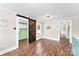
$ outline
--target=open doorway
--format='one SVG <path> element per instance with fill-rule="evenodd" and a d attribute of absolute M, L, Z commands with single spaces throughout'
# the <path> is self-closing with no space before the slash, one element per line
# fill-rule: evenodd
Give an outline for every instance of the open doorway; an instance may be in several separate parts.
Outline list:
<path fill-rule="evenodd" d="M 18 40 L 19 48 L 25 47 L 23 46 L 26 45 L 28 43 L 29 37 L 29 28 L 28 23 L 28 19 L 22 17 L 18 15 L 17 18 L 18 16 Z"/>
<path fill-rule="evenodd" d="M 69 21 L 60 21 L 60 45 L 62 49 L 61 48 L 61 54 L 62 54 L 68 55 L 66 54 L 71 55 L 71 42 L 72 44 L 71 35 L 71 20 L 67 20 Z M 63 53 L 62 52 L 63 50 L 65 52 Z"/>
<path fill-rule="evenodd" d="M 18 34 L 17 32 L 18 36 L 17 34 L 18 38 L 18 46 L 22 48 L 23 47 L 29 44 L 30 43 L 34 42 L 35 40 L 36 42 L 36 20 L 32 19 L 31 18 L 20 15 L 17 15 L 18 21 L 17 20 L 18 25 L 17 23 L 18 32 L 17 30 Z"/>

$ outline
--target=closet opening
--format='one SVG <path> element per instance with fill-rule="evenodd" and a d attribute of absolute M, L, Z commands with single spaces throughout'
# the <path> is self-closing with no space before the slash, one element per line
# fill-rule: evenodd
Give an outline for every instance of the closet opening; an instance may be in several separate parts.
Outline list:
<path fill-rule="evenodd" d="M 23 17 L 24 16 L 18 15 L 17 14 L 18 25 L 17 23 L 18 27 L 17 25 L 18 29 L 18 44 L 19 48 L 21 48 L 28 44 L 29 40 L 29 28 L 28 19 Z"/>

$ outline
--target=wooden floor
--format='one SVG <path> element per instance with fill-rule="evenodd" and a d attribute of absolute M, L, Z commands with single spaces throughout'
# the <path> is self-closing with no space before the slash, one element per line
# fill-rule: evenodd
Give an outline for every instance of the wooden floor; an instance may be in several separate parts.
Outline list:
<path fill-rule="evenodd" d="M 70 56 L 71 54 L 71 49 L 70 44 L 68 48 L 66 45 L 66 47 L 61 45 L 60 42 L 55 41 L 53 40 L 45 39 L 41 39 L 39 40 L 34 42 L 30 44 L 27 44 L 25 40 L 22 41 L 21 39 L 20 43 L 20 47 L 17 49 L 13 51 L 7 53 L 1 56 L 64 56 L 62 55 L 66 56 Z"/>

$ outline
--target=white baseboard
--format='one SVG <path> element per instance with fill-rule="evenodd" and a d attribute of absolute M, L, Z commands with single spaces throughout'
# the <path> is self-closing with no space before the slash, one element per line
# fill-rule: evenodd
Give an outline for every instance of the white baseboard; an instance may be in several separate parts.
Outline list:
<path fill-rule="evenodd" d="M 59 41 L 59 39 L 57 38 L 47 37 L 43 37 L 41 38 L 46 38 L 47 39 Z"/>
<path fill-rule="evenodd" d="M 37 37 L 36 40 L 38 40 L 44 37 Z"/>
<path fill-rule="evenodd" d="M 17 49 L 19 47 L 13 47 L 2 51 L 0 51 L 0 55 L 2 55 L 13 50 Z"/>

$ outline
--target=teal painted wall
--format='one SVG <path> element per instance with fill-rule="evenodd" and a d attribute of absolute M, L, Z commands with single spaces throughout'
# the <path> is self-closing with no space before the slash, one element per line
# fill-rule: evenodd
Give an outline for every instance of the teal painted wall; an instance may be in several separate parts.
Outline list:
<path fill-rule="evenodd" d="M 74 56 L 79 56 L 79 39 L 78 39 L 74 37 L 72 37 L 72 52 Z"/>

